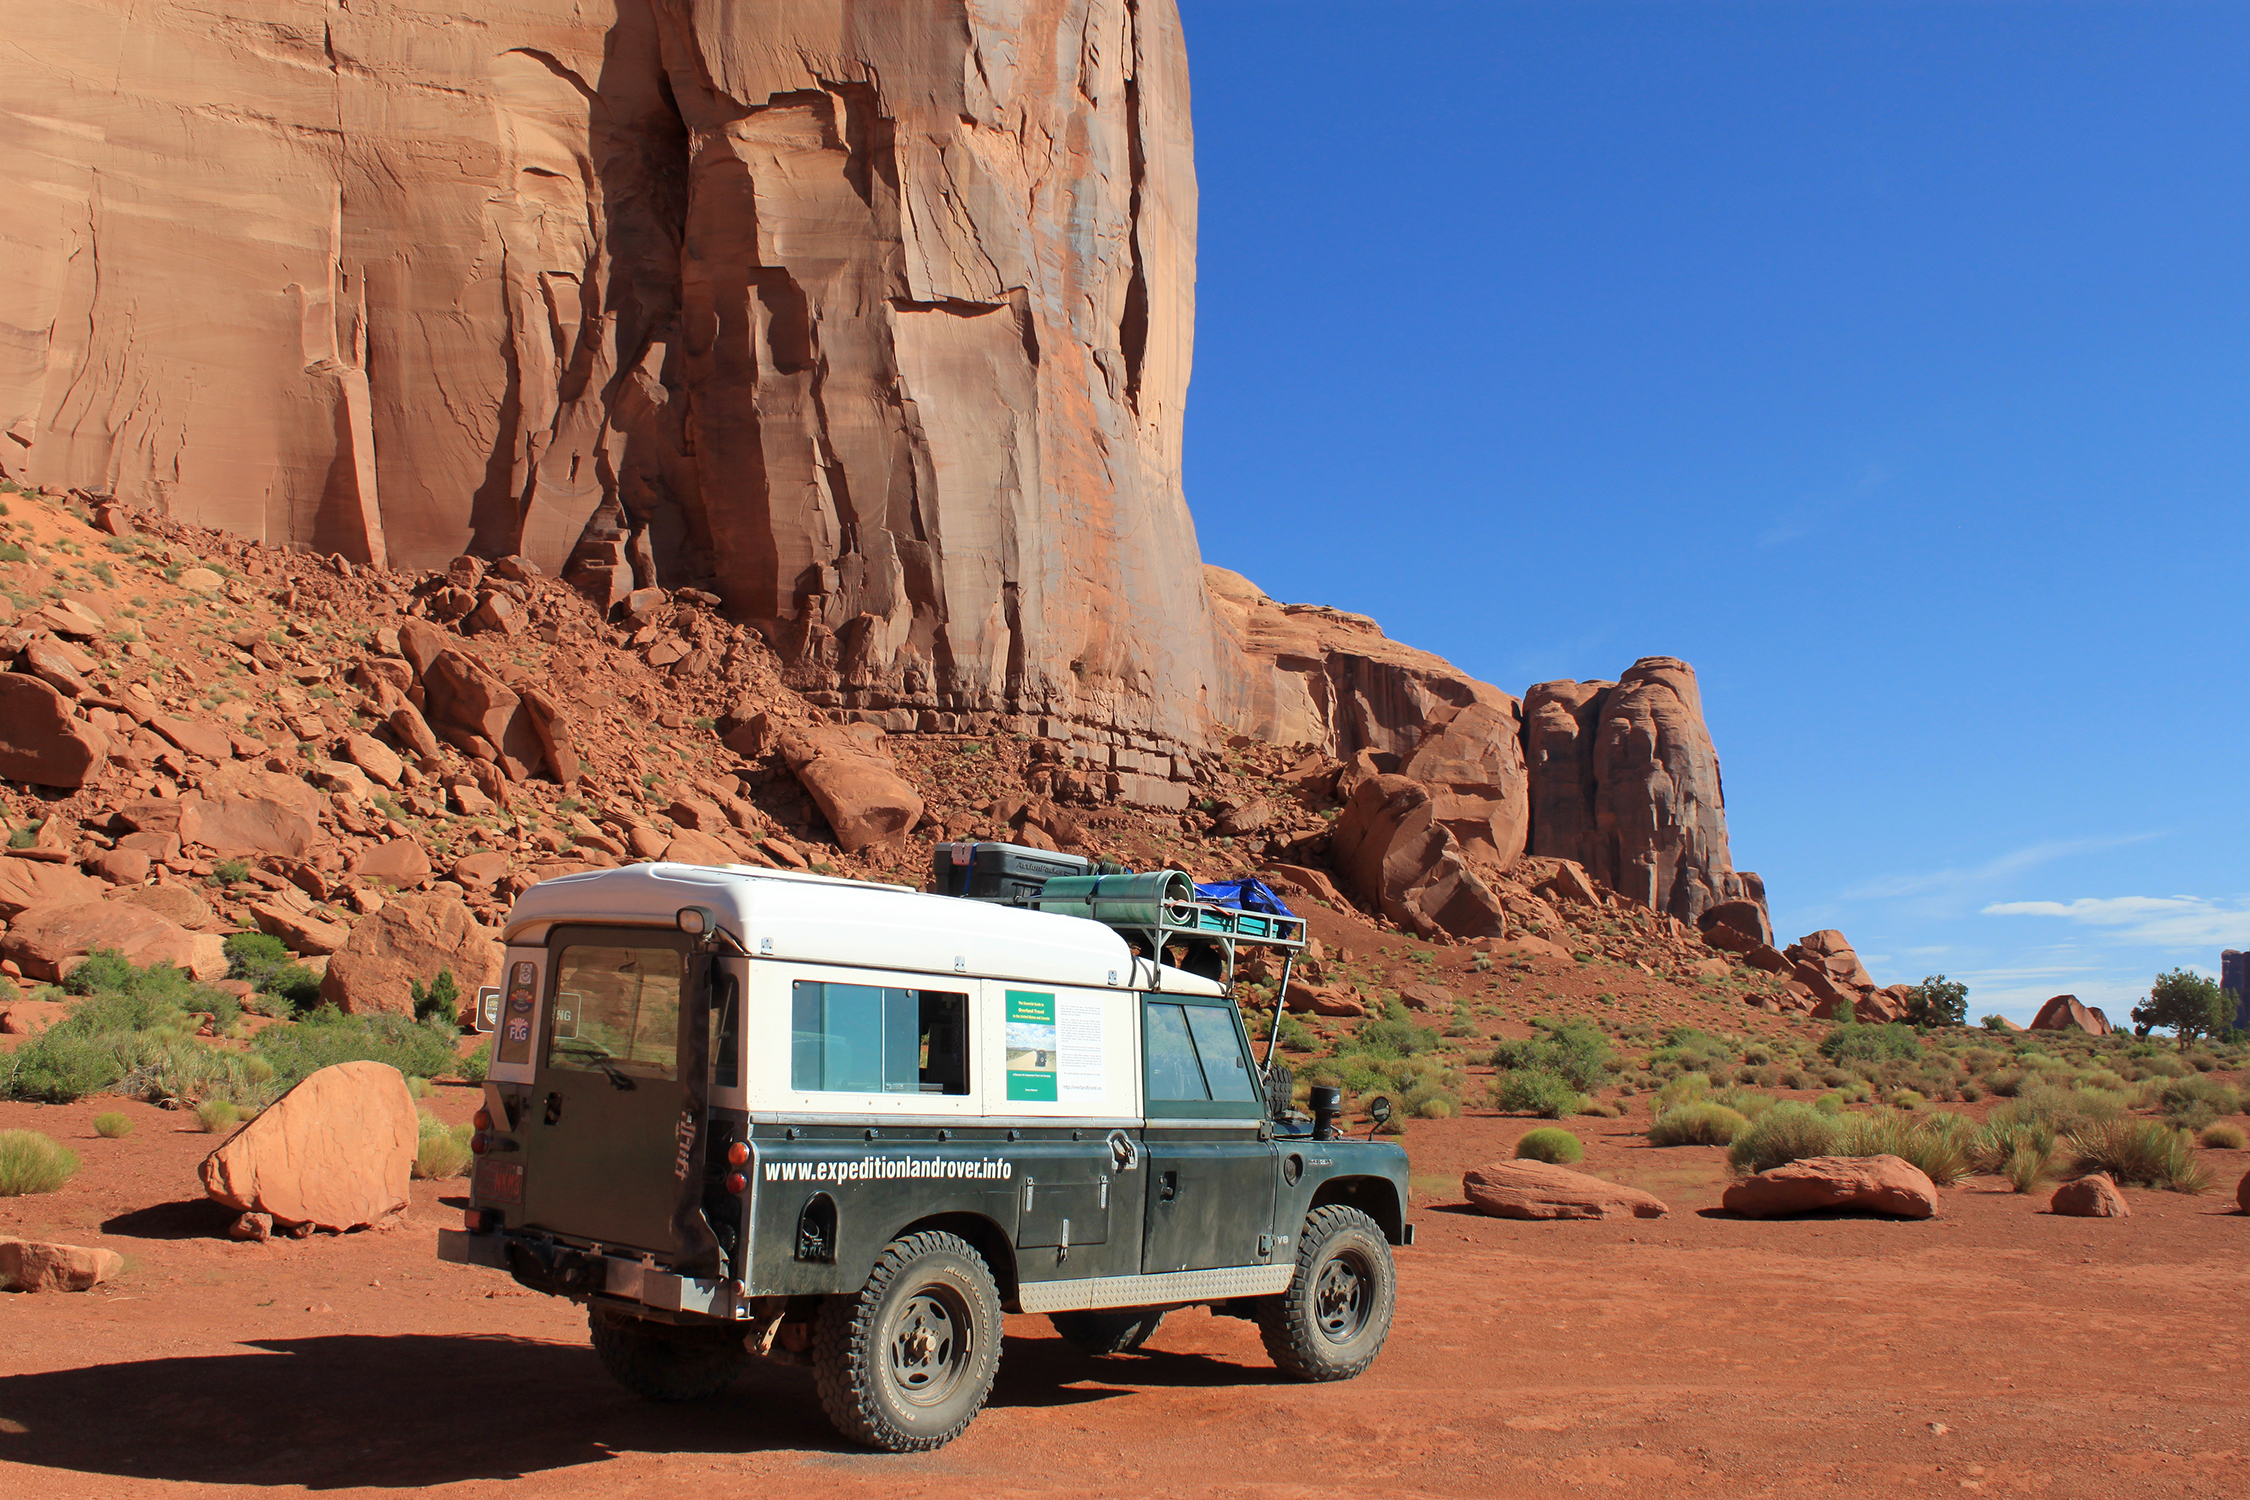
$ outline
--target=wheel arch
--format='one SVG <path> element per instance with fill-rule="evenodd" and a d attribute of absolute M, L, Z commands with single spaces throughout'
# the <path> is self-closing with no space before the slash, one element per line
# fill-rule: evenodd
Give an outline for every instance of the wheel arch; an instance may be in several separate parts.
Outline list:
<path fill-rule="evenodd" d="M 978 1213 L 957 1211 L 931 1215 L 914 1221 L 898 1229 L 893 1236 L 893 1240 L 924 1231 L 940 1231 L 954 1234 L 971 1245 L 984 1260 L 996 1283 L 1004 1308 L 1016 1305 L 1018 1280 L 1011 1234 L 993 1219 Z"/>
<path fill-rule="evenodd" d="M 1389 1243 L 1395 1246 L 1405 1244 L 1404 1207 L 1396 1184 L 1384 1176 L 1345 1176 L 1331 1179 L 1319 1185 L 1307 1206 L 1307 1215 L 1323 1206 L 1340 1205 L 1354 1208 L 1368 1215 L 1381 1229 Z"/>

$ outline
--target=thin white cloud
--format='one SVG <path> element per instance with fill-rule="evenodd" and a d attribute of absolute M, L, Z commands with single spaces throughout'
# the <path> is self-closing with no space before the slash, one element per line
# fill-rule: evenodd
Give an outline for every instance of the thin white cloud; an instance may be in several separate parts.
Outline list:
<path fill-rule="evenodd" d="M 2048 842 L 2013 850 L 1977 866 L 1967 868 L 1951 867 L 1919 874 L 1884 878 L 1844 892 L 1846 899 L 1880 900 L 1959 892 L 1979 886 L 2001 882 L 2053 862 L 2079 854 L 2144 842 L 2163 836 L 2159 833 L 2150 832 L 2115 837 Z"/>
<path fill-rule="evenodd" d="M 1981 909 L 1986 916 L 2051 916 L 2103 931 L 2105 942 L 2167 948 L 2250 947 L 2250 902 L 2228 902 L 2186 895 L 2163 897 L 2130 896 L 2103 898 L 2080 898 L 2070 901 L 2024 901 L 1992 903 Z"/>

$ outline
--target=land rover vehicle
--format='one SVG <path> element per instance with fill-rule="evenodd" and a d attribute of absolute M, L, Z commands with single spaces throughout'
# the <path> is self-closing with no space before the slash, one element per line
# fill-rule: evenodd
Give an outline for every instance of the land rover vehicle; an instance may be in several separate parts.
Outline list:
<path fill-rule="evenodd" d="M 659 1400 L 715 1393 L 755 1354 L 811 1364 L 824 1410 L 847 1438 L 892 1452 L 939 1447 L 982 1408 L 999 1360 L 1002 1311 L 1047 1314 L 1063 1337 L 1096 1354 L 1135 1348 L 1169 1310 L 1195 1305 L 1254 1320 L 1278 1365 L 1307 1380 L 1349 1379 L 1370 1365 L 1386 1337 L 1396 1289 L 1389 1247 L 1408 1243 L 1405 1153 L 1393 1143 L 1339 1137 L 1334 1090 L 1316 1091 L 1313 1120 L 1291 1113 L 1285 1070 L 1259 1062 L 1227 987 L 1238 942 L 1302 947 L 1302 922 L 1205 903 L 1181 875 L 1073 878 L 993 902 L 767 869 L 650 863 L 552 879 L 526 890 L 510 916 L 465 1229 L 440 1232 L 441 1259 L 505 1270 L 525 1286 L 586 1304 L 596 1353 L 626 1388 Z"/>

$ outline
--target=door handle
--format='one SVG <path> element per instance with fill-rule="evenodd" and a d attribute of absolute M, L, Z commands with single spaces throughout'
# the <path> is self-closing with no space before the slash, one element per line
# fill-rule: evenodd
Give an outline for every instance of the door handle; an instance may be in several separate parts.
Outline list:
<path fill-rule="evenodd" d="M 551 1092 L 546 1097 L 544 1109 L 543 1123 L 547 1126 L 553 1126 L 559 1122 L 564 1101 L 559 1093 Z"/>
<path fill-rule="evenodd" d="M 1166 1202 L 1175 1201 L 1177 1190 L 1177 1171 L 1164 1171 L 1160 1177 L 1160 1201 Z"/>

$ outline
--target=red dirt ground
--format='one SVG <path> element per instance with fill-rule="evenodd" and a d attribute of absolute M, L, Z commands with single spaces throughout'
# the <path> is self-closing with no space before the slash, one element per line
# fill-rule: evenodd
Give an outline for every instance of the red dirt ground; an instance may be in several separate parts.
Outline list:
<path fill-rule="evenodd" d="M 2207 1199 L 2136 1191 L 2129 1221 L 2064 1220 L 1988 1183 L 1945 1192 L 1941 1217 L 1919 1224 L 1842 1217 L 1760 1224 L 1713 1216 L 1725 1170 L 1718 1148 L 1647 1148 L 1633 1119 L 1572 1122 L 1590 1146 L 1584 1168 L 1658 1191 L 1674 1212 L 1660 1221 L 1528 1225 L 1461 1212 L 1458 1173 L 1509 1152 L 1532 1121 L 1478 1116 L 1411 1127 L 1419 1246 L 1400 1252 L 1400 1314 L 1384 1356 L 1360 1381 L 1315 1388 L 1278 1379 L 1248 1323 L 1177 1313 L 1140 1356 L 1091 1361 L 1058 1340 L 1041 1318 L 1015 1317 L 993 1400 L 963 1440 L 932 1456 L 878 1457 L 842 1447 L 823 1423 L 806 1370 L 758 1366 L 714 1402 L 664 1409 L 630 1398 L 599 1370 L 578 1311 L 487 1273 L 435 1262 L 433 1229 L 454 1222 L 459 1184 L 417 1183 L 409 1228 L 257 1247 L 218 1239 L 227 1216 L 199 1200 L 192 1167 L 213 1142 L 181 1115 L 107 1098 L 59 1108 L 0 1104 L 0 1128 L 34 1125 L 80 1150 L 85 1166 L 59 1194 L 0 1200 L 0 1232 L 104 1244 L 131 1257 L 123 1278 L 88 1295 L 0 1295 L 0 1495 L 55 1499 L 417 1490 L 476 1495 L 527 1478 L 543 1497 L 728 1495 L 803 1489 L 826 1495 L 1811 1495 L 2240 1496 L 2250 1492 L 2250 1333 L 2241 1310 L 2250 1219 L 2231 1211 L 2240 1153 L 2212 1153 L 2223 1188 Z M 101 1140 L 89 1122 L 110 1107 L 136 1119 L 129 1139 Z M 450 1086 L 433 1103 L 444 1118 L 466 1117 L 473 1094 Z"/>

